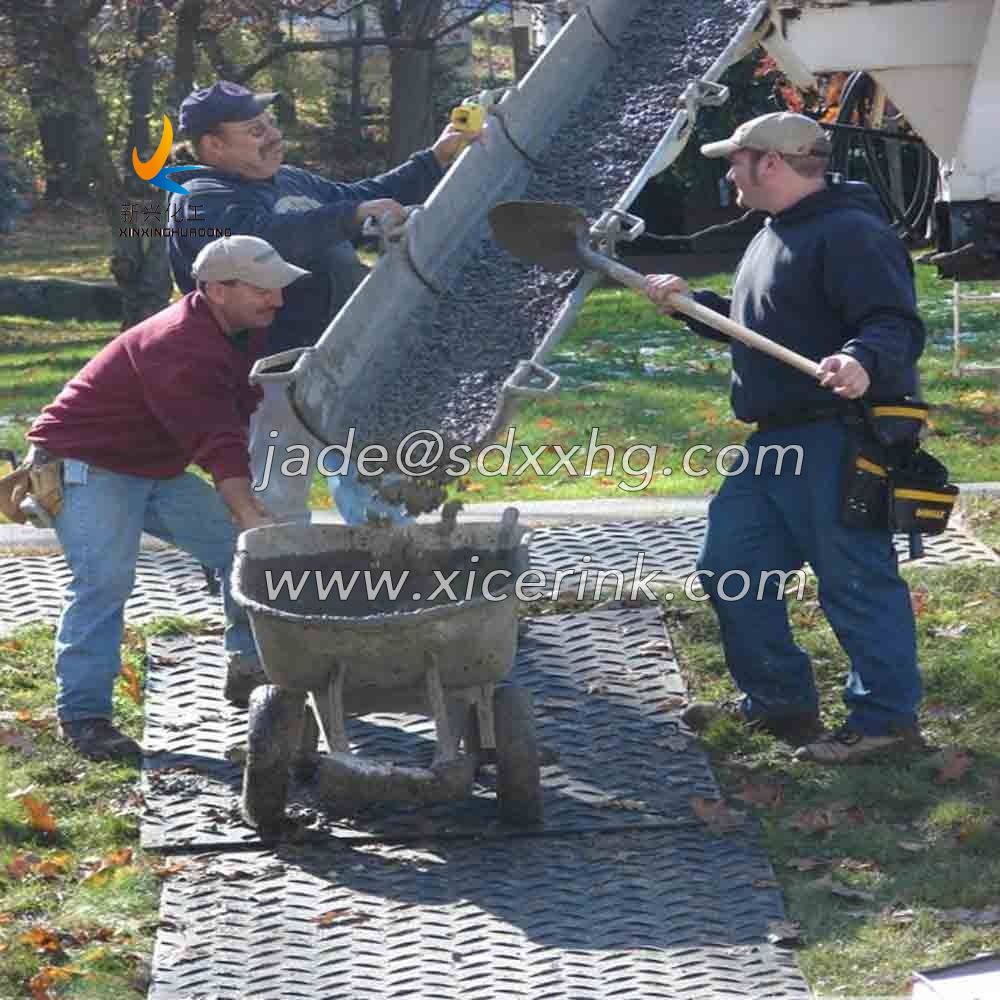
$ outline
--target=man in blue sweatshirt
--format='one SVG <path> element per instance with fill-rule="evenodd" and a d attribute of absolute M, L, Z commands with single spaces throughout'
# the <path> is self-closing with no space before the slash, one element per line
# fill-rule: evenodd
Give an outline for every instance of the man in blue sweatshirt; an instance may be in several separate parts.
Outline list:
<path fill-rule="evenodd" d="M 899 575 L 890 530 L 844 527 L 840 515 L 848 430 L 844 420 L 849 400 L 886 401 L 917 392 L 916 362 L 924 346 L 925 331 L 918 315 L 911 260 L 888 223 L 875 193 L 865 184 L 826 185 L 825 173 L 831 146 L 822 128 L 805 116 L 781 111 L 741 125 L 729 139 L 702 146 L 704 156 L 728 158 L 740 205 L 767 212 L 770 218 L 748 247 L 736 274 L 731 300 L 702 290 L 695 299 L 819 363 L 822 376 L 818 381 L 738 342 L 732 341 L 732 406 L 738 418 L 757 427 L 746 443 L 747 460 L 742 472 L 729 476 L 710 505 L 708 529 L 698 566 L 700 579 L 718 615 L 728 669 L 743 694 L 734 715 L 797 745 L 797 758 L 831 764 L 850 763 L 879 753 L 922 747 L 916 716 L 923 689 L 917 664 L 914 620 L 908 588 Z M 778 575 L 799 569 L 808 561 L 818 577 L 820 603 L 851 664 L 844 695 L 849 718 L 836 732 L 824 732 L 819 721 L 818 698 L 809 659 L 792 638 Z M 687 284 L 679 277 L 661 274 L 648 278 L 649 297 L 669 314 L 671 294 L 687 294 Z M 721 713 L 719 706 L 691 705 L 686 719 L 700 729 Z M 695 322 L 688 323 L 696 332 L 719 339 L 729 339 Z"/>
<path fill-rule="evenodd" d="M 180 130 L 192 144 L 203 169 L 180 175 L 187 195 L 172 194 L 169 215 L 174 233 L 170 241 L 170 259 L 175 281 L 184 293 L 192 290 L 191 264 L 212 230 L 257 236 L 271 243 L 286 260 L 312 272 L 290 291 L 269 332 L 268 354 L 313 345 L 367 273 L 352 244 L 367 217 L 403 222 L 403 206 L 421 203 L 432 193 L 448 166 L 474 137 L 448 126 L 434 145 L 387 173 L 354 183 L 336 183 L 300 168 L 283 165 L 284 140 L 268 108 L 278 93 L 254 93 L 238 84 L 222 81 L 188 95 L 180 107 Z M 252 469 L 264 503 L 281 520 L 306 519 L 311 475 L 285 476 L 278 471 L 281 461 L 303 453 L 286 449 L 303 444 L 314 457 L 323 445 L 309 434 L 292 412 L 282 385 L 264 385 L 264 398 L 253 419 L 250 444 Z M 347 521 L 364 520 L 366 504 L 378 502 L 352 477 L 333 477 L 330 482 L 336 500 Z M 269 449 L 273 449 L 274 471 L 265 476 Z"/>

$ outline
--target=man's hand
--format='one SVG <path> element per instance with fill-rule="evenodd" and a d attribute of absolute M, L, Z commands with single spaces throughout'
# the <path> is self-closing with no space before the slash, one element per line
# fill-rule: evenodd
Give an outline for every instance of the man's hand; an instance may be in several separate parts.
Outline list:
<path fill-rule="evenodd" d="M 221 498 L 229 509 L 240 531 L 243 531 L 273 523 L 273 516 L 253 493 L 250 480 L 243 478 L 230 478 L 217 483 L 216 488 Z"/>
<path fill-rule="evenodd" d="M 857 359 L 847 354 L 838 354 L 822 359 L 818 366 L 822 377 L 819 384 L 834 391 L 836 395 L 849 399 L 861 398 L 867 391 L 871 383 L 870 375 Z"/>
<path fill-rule="evenodd" d="M 355 220 L 360 227 L 366 218 L 374 217 L 381 223 L 389 216 L 388 221 L 392 227 L 401 226 L 406 220 L 407 216 L 406 209 L 398 202 L 392 199 L 373 199 L 359 204 L 355 214 Z"/>
<path fill-rule="evenodd" d="M 431 148 L 440 167 L 445 170 L 471 142 L 481 142 L 488 126 L 487 124 L 481 131 L 473 132 L 460 130 L 449 123 Z"/>
<path fill-rule="evenodd" d="M 646 279 L 646 293 L 653 303 L 657 305 L 660 312 L 666 315 L 673 315 L 676 311 L 670 304 L 670 297 L 675 294 L 689 295 L 689 287 L 686 281 L 679 276 L 668 274 L 661 275 L 649 275 Z"/>

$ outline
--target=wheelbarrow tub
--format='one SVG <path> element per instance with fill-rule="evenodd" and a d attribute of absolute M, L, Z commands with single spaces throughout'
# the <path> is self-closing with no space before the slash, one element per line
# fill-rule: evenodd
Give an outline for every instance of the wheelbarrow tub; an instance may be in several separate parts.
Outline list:
<path fill-rule="evenodd" d="M 461 525 L 448 530 L 439 525 L 363 526 L 282 524 L 253 529 L 240 535 L 231 578 L 233 599 L 247 609 L 263 667 L 274 685 L 297 691 L 326 691 L 338 665 L 344 665 L 342 699 L 347 714 L 419 710 L 425 705 L 426 673 L 437 666 L 444 689 L 467 688 L 497 682 L 509 672 L 517 649 L 517 601 L 514 581 L 528 569 L 527 530 L 519 526 L 503 529 L 500 523 Z M 365 601 L 365 568 L 374 580 L 384 571 L 396 582 L 404 571 L 410 574 L 396 600 Z M 458 599 L 428 600 L 435 569 L 446 577 L 458 567 L 465 567 L 451 585 Z M 326 583 L 339 568 L 345 586 L 356 571 L 355 590 L 346 598 L 334 587 L 324 598 L 314 584 L 317 572 Z M 294 601 L 287 588 L 276 598 L 274 584 L 285 571 L 296 581 L 303 572 L 315 575 Z M 480 585 L 486 574 L 496 569 L 507 575 L 492 578 L 488 597 Z M 477 572 L 471 597 L 466 596 L 473 569 Z"/>

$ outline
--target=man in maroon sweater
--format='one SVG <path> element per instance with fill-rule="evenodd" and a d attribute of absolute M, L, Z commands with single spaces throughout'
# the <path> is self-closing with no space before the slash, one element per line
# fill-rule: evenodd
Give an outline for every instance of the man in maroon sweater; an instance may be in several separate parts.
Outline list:
<path fill-rule="evenodd" d="M 234 235 L 205 246 L 193 264 L 198 289 L 114 339 L 73 378 L 34 423 L 28 435 L 37 463 L 49 456 L 63 463 L 64 502 L 53 523 L 72 574 L 56 636 L 57 707 L 61 735 L 82 753 L 97 760 L 138 754 L 138 745 L 111 724 L 113 684 L 119 671 L 124 605 L 132 589 L 143 530 L 184 549 L 209 568 L 223 571 L 226 656 L 252 658 L 255 648 L 246 617 L 231 603 L 227 575 L 238 531 L 268 523 L 269 516 L 252 491 L 248 455 L 248 424 L 261 392 L 247 382 L 251 365 L 263 353 L 267 328 L 284 301 L 281 289 L 308 272 L 285 262 L 267 242 L 255 237 Z M 184 469 L 194 462 L 211 474 L 215 489 Z"/>

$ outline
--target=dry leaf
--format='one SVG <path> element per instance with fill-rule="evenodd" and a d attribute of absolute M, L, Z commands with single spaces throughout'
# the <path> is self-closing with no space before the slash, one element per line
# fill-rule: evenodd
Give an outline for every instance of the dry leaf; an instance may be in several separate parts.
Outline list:
<path fill-rule="evenodd" d="M 672 712 L 686 708 L 688 704 L 688 699 L 680 695 L 670 695 L 656 705 L 657 710 Z"/>
<path fill-rule="evenodd" d="M 648 654 L 659 653 L 672 654 L 673 650 L 669 641 L 665 639 L 649 640 L 637 648 L 636 652 L 640 654 Z"/>
<path fill-rule="evenodd" d="M 756 879 L 751 883 L 753 888 L 758 889 L 780 889 L 780 884 L 777 880 L 771 879 Z"/>
<path fill-rule="evenodd" d="M 68 853 L 60 853 L 38 862 L 33 869 L 35 873 L 46 879 L 56 878 L 68 872 L 74 866 L 74 858 Z"/>
<path fill-rule="evenodd" d="M 138 705 L 142 703 L 142 694 L 141 683 L 138 675 L 134 669 L 127 663 L 121 663 L 120 675 L 128 696 L 134 703 Z"/>
<path fill-rule="evenodd" d="M 0 747 L 7 747 L 18 751 L 25 756 L 32 756 L 36 751 L 34 744 L 27 736 L 12 728 L 0 729 Z"/>
<path fill-rule="evenodd" d="M 57 933 L 48 928 L 38 926 L 17 936 L 19 943 L 26 945 L 37 951 L 47 953 L 58 953 L 62 951 L 61 941 Z"/>
<path fill-rule="evenodd" d="M 833 809 L 807 809 L 797 814 L 792 820 L 790 824 L 792 828 L 801 832 L 819 835 L 827 833 L 833 828 L 835 820 Z"/>
<path fill-rule="evenodd" d="M 732 810 L 723 799 L 710 800 L 699 797 L 695 797 L 690 800 L 692 809 L 698 818 L 713 832 L 719 834 L 725 833 L 742 826 L 746 817 L 746 813 Z"/>
<path fill-rule="evenodd" d="M 837 863 L 837 867 L 843 870 L 850 871 L 881 871 L 879 865 L 874 860 L 865 860 L 849 858 L 842 858 Z"/>
<path fill-rule="evenodd" d="M 9 924 L 14 922 L 16 918 L 13 914 L 9 913 L 0 913 L 0 926 Z"/>
<path fill-rule="evenodd" d="M 856 901 L 870 902 L 874 900 L 874 894 L 854 889 L 835 881 L 828 875 L 811 883 L 812 888 L 825 890 L 839 897 Z"/>
<path fill-rule="evenodd" d="M 915 920 L 915 912 L 911 909 L 902 909 L 891 911 L 887 913 L 883 912 L 883 914 L 890 922 L 901 925 L 907 925 L 912 924 Z"/>
<path fill-rule="evenodd" d="M 949 751 L 943 758 L 942 763 L 934 778 L 935 783 L 940 784 L 961 780 L 972 765 L 972 757 L 967 751 Z"/>
<path fill-rule="evenodd" d="M 772 944 L 792 946 L 801 943 L 801 926 L 798 922 L 786 921 L 773 921 L 768 925 L 767 940 Z"/>
<path fill-rule="evenodd" d="M 47 803 L 33 795 L 25 794 L 17 797 L 29 816 L 29 825 L 34 829 L 47 833 L 55 833 L 57 829 L 57 823 Z"/>
<path fill-rule="evenodd" d="M 928 849 L 928 845 L 924 843 L 909 841 L 899 841 L 898 846 L 903 850 L 907 852 L 914 853 L 922 852 Z"/>
<path fill-rule="evenodd" d="M 184 863 L 177 862 L 169 865 L 161 865 L 155 866 L 151 869 L 154 874 L 161 878 L 169 877 L 185 870 L 188 866 Z"/>
<path fill-rule="evenodd" d="M 21 854 L 15 856 L 8 864 L 5 869 L 9 877 L 15 880 L 19 880 L 23 878 L 33 870 L 35 865 L 41 860 L 39 856 L 34 854 Z"/>
<path fill-rule="evenodd" d="M 761 806 L 768 808 L 780 808 L 783 804 L 783 787 L 778 784 L 764 783 L 756 784 L 744 779 L 742 792 L 734 797 L 750 805 Z"/>
<path fill-rule="evenodd" d="M 648 804 L 641 800 L 626 798 L 616 798 L 608 801 L 607 805 L 611 808 L 619 809 L 627 811 L 646 812 L 650 811 Z"/>
<path fill-rule="evenodd" d="M 44 968 L 29 981 L 29 987 L 33 1000 L 55 1000 L 54 995 L 49 992 L 50 987 L 71 980 L 73 976 L 82 974 L 70 966 L 56 967 L 50 967 Z"/>
<path fill-rule="evenodd" d="M 827 866 L 830 862 L 826 860 L 809 857 L 791 859 L 787 862 L 787 866 L 801 872 L 806 872 Z"/>
<path fill-rule="evenodd" d="M 964 623 L 959 623 L 953 626 L 937 627 L 932 627 L 928 629 L 928 634 L 935 637 L 946 638 L 958 638 L 965 634 L 970 627 Z"/>
<path fill-rule="evenodd" d="M 910 593 L 913 612 L 915 617 L 921 616 L 925 610 L 929 596 L 929 592 L 927 587 L 923 585 L 919 585 L 912 588 Z"/>
<path fill-rule="evenodd" d="M 314 923 L 321 927 L 329 927 L 335 924 L 344 925 L 362 924 L 374 919 L 369 915 L 356 913 L 349 909 L 342 909 L 328 911 L 313 919 Z"/>

